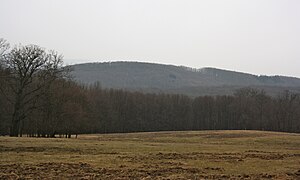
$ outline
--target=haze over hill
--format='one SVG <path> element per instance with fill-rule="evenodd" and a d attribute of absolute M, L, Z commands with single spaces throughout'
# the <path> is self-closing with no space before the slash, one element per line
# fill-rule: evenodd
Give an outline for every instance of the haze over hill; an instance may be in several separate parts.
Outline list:
<path fill-rule="evenodd" d="M 101 86 L 105 88 L 111 88 L 133 90 L 148 92 L 180 93 L 194 96 L 203 95 L 216 95 L 231 94 L 236 90 L 243 87 L 251 87 L 265 90 L 269 94 L 274 95 L 284 90 L 290 90 L 296 92 L 300 92 L 300 78 L 281 76 L 259 76 L 245 73 L 212 68 L 206 68 L 196 69 L 187 67 L 159 64 L 135 62 L 105 62 L 103 63 L 89 63 L 73 65 L 71 66 L 73 70 L 72 75 L 77 82 L 85 84 L 92 84 L 96 82 L 100 82 Z"/>

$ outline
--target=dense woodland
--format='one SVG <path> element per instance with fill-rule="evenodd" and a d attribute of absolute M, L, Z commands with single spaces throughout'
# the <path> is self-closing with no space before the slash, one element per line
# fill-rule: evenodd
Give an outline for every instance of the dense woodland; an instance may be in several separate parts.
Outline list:
<path fill-rule="evenodd" d="M 62 67 L 62 56 L 52 51 L 48 52 L 35 45 L 14 47 L 11 51 L 7 42 L 0 38 L 0 57 L 1 61 L 0 72 L 0 134 L 14 136 L 51 137 L 70 137 L 74 135 L 85 133 L 105 133 L 128 132 L 157 131 L 202 130 L 221 130 L 234 129 L 300 132 L 300 95 L 285 91 L 276 97 L 269 96 L 263 91 L 250 88 L 239 89 L 233 96 L 204 96 L 193 98 L 183 95 L 157 94 L 150 94 L 121 90 L 101 88 L 99 83 L 88 86 L 76 84 L 68 74 L 69 70 Z"/>

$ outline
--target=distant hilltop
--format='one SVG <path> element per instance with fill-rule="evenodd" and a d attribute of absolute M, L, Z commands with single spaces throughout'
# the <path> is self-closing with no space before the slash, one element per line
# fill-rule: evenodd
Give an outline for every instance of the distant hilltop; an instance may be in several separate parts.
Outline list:
<path fill-rule="evenodd" d="M 181 66 L 159 64 L 139 62 L 119 62 L 88 63 L 72 65 L 70 66 L 73 70 L 72 75 L 77 82 L 89 85 L 94 83 L 99 82 L 103 88 L 108 88 L 123 89 L 137 91 L 160 93 L 176 93 L 185 94 L 193 96 L 206 95 L 228 95 L 234 93 L 235 90 L 245 87 L 250 87 L 265 90 L 268 94 L 275 95 L 285 90 L 289 90 L 300 94 L 300 78 L 281 76 L 259 76 L 246 73 L 225 70 L 213 68 L 204 68 L 198 69 Z"/>

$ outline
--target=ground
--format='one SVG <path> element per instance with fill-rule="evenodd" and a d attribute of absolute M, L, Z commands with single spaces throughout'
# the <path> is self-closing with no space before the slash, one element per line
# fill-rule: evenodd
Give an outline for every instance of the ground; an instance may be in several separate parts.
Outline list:
<path fill-rule="evenodd" d="M 189 131 L 185 132 L 169 132 L 94 135 L 81 135 L 76 139 L 69 139 L 55 138 L 51 139 L 41 138 L 23 138 L 0 137 L 0 179 L 124 179 L 300 179 L 300 134 L 267 132 L 259 131 Z"/>

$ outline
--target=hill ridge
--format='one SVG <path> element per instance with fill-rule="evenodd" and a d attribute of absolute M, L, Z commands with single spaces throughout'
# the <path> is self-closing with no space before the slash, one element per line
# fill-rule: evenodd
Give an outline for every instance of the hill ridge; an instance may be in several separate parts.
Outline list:
<path fill-rule="evenodd" d="M 287 75 L 272 75 L 260 74 L 256 74 L 248 72 L 245 72 L 237 70 L 226 69 L 214 67 L 209 66 L 205 66 L 200 68 L 196 68 L 188 66 L 182 65 L 167 64 L 161 63 L 152 62 L 134 61 L 118 60 L 120 61 L 106 61 L 100 62 L 94 61 L 96 62 L 77 63 L 76 64 L 68 65 L 66 66 L 72 66 L 94 64 L 104 64 L 123 63 L 135 63 L 153 65 L 157 65 L 168 66 L 179 67 L 185 69 L 189 71 L 196 72 L 200 72 L 200 71 L 205 69 L 218 70 L 230 72 L 240 73 L 243 74 L 256 76 L 261 77 L 259 76 L 274 77 L 284 77 L 300 79 L 300 77 L 293 76 Z"/>
<path fill-rule="evenodd" d="M 258 75 L 247 73 L 210 67 L 198 68 L 193 68 L 185 66 L 181 66 L 144 62 L 119 61 L 108 62 L 96 62 L 70 65 L 74 70 L 72 73 L 75 81 L 85 84 L 92 84 L 98 81 L 105 88 L 112 88 L 134 90 L 139 90 L 153 92 L 157 91 L 162 92 L 170 92 L 187 94 L 184 89 L 188 90 L 192 88 L 201 89 L 206 88 L 221 87 L 225 86 L 230 87 L 267 87 L 291 90 L 300 88 L 300 78 L 275 75 L 274 76 Z M 198 93 L 200 96 L 201 92 Z M 177 92 L 180 88 L 181 90 Z"/>

